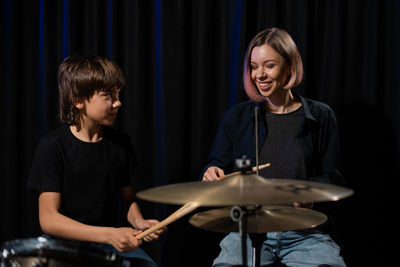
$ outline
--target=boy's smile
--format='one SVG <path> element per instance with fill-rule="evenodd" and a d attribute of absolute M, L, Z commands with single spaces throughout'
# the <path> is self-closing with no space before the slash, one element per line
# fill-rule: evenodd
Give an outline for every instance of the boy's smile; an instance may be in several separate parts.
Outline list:
<path fill-rule="evenodd" d="M 77 105 L 77 108 L 82 111 L 82 121 L 84 125 L 102 126 L 103 125 L 108 126 L 114 123 L 117 115 L 118 111 L 122 104 L 119 99 L 119 95 L 120 89 L 109 91 L 96 91 L 92 97 L 88 100 L 84 100 L 84 102 Z"/>

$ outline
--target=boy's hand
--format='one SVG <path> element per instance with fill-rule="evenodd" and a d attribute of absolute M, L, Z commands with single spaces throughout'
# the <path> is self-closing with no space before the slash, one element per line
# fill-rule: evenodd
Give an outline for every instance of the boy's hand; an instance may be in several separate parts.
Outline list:
<path fill-rule="evenodd" d="M 112 228 L 112 230 L 108 239 L 108 243 L 111 245 L 120 252 L 127 252 L 138 249 L 139 247 L 142 243 L 142 241 L 135 238 L 135 236 L 141 232 L 132 228 L 126 227 L 122 227 L 120 228 Z"/>
<path fill-rule="evenodd" d="M 150 220 L 139 219 L 141 220 L 136 220 L 135 223 L 134 227 L 139 230 L 144 231 L 150 228 L 154 225 L 158 224 L 159 222 L 158 220 L 148 219 Z M 166 231 L 166 230 L 168 228 L 164 227 L 147 236 L 142 239 L 147 242 L 151 242 L 158 239 L 161 234 Z"/>

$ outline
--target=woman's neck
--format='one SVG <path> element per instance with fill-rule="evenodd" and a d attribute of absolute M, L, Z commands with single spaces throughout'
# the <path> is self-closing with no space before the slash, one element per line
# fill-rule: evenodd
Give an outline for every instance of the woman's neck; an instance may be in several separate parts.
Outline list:
<path fill-rule="evenodd" d="M 302 105 L 300 101 L 294 97 L 290 89 L 281 89 L 280 91 L 266 98 L 265 105 L 267 110 L 272 113 L 280 114 L 284 114 L 292 112 L 298 109 Z"/>

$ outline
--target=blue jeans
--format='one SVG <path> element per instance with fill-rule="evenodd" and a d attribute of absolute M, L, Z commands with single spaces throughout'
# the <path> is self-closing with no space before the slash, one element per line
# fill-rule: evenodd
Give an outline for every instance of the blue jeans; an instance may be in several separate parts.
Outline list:
<path fill-rule="evenodd" d="M 315 230 L 303 230 L 301 231 L 275 232 L 267 233 L 266 238 L 261 247 L 260 262 L 260 266 L 268 266 L 278 261 L 288 266 L 293 267 L 331 266 L 338 267 L 346 266 L 343 259 L 340 255 L 340 247 L 327 235 Z M 213 266 L 223 266 L 242 265 L 242 253 L 241 238 L 239 233 L 230 233 L 220 242 L 221 252 L 217 258 L 213 261 Z M 248 266 L 252 266 L 252 247 L 250 238 L 247 236 L 247 252 Z"/>
<path fill-rule="evenodd" d="M 135 267 L 157 267 L 157 265 L 150 257 L 145 251 L 139 248 L 133 251 L 127 252 L 123 252 L 123 253 L 116 250 L 113 246 L 106 244 L 95 244 L 98 246 L 109 251 L 117 253 L 120 256 L 130 261 L 130 266 Z"/>

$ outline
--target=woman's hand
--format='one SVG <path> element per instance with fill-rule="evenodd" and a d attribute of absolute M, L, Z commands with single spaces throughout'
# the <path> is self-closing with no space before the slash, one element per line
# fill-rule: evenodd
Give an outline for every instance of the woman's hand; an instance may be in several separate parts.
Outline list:
<path fill-rule="evenodd" d="M 225 176 L 224 172 L 222 169 L 215 166 L 210 166 L 206 171 L 203 176 L 202 181 L 214 181 L 219 179 L 219 177 Z"/>
<path fill-rule="evenodd" d="M 299 202 L 295 202 L 294 201 L 293 206 L 297 208 L 301 208 L 312 209 L 313 205 L 313 202 L 309 203 Z"/>

